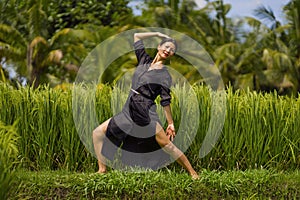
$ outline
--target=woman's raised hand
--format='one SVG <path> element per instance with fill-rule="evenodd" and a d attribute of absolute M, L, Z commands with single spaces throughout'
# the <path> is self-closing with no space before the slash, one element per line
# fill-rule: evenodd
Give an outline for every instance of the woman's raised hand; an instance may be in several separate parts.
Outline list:
<path fill-rule="evenodd" d="M 157 32 L 157 36 L 161 38 L 169 38 L 171 37 L 167 35 L 159 32 Z"/>

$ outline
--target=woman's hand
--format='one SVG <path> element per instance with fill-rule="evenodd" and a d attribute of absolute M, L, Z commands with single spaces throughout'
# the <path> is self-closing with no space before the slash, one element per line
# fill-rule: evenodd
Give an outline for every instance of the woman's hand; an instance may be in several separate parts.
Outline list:
<path fill-rule="evenodd" d="M 138 42 L 136 41 L 141 40 L 152 37 L 168 38 L 171 38 L 167 35 L 159 32 L 144 32 L 140 33 L 135 33 L 134 36 L 134 42 Z"/>
<path fill-rule="evenodd" d="M 158 32 L 157 31 L 157 36 L 161 38 L 170 38 L 168 35 Z"/>
<path fill-rule="evenodd" d="M 169 139 L 169 140 L 173 141 L 175 137 L 176 134 L 175 129 L 173 123 L 171 124 L 169 124 L 166 130 L 166 133 Z"/>

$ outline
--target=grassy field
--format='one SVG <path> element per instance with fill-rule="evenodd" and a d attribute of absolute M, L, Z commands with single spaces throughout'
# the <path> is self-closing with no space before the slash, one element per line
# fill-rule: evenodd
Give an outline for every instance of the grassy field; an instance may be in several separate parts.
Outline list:
<path fill-rule="evenodd" d="M 159 171 L 135 172 L 131 172 L 111 171 L 105 175 L 101 175 L 90 172 L 82 173 L 75 173 L 63 171 L 42 171 L 38 172 L 26 171 L 21 170 L 16 172 L 16 179 L 14 180 L 15 190 L 11 194 L 9 199 L 300 199 L 300 175 L 299 171 L 294 171 L 289 173 L 277 172 L 269 170 L 223 171 L 212 171 L 202 170 L 200 180 L 192 180 L 185 172 L 177 172 L 164 169 Z"/>
<path fill-rule="evenodd" d="M 300 165 L 300 97 L 294 97 L 280 96 L 275 93 L 261 93 L 246 91 L 233 91 L 230 87 L 226 92 L 226 116 L 220 137 L 211 151 L 204 157 L 199 157 L 199 152 L 208 129 L 209 124 L 216 123 L 212 120 L 212 114 L 218 115 L 218 109 L 212 110 L 212 96 L 218 95 L 205 86 L 197 86 L 193 88 L 197 101 L 199 118 L 188 120 L 190 127 L 197 122 L 198 128 L 191 144 L 185 153 L 196 170 L 201 172 L 201 180 L 194 181 L 175 163 L 171 164 L 168 168 L 153 172 L 128 173 L 116 171 L 100 176 L 94 173 L 97 168 L 97 163 L 92 151 L 88 149 L 86 144 L 91 144 L 91 132 L 101 122 L 112 116 L 115 111 L 120 110 L 127 96 L 119 90 L 105 85 L 98 86 L 95 90 L 83 87 L 79 87 L 72 91 L 71 87 L 63 89 L 55 89 L 47 87 L 41 87 L 35 90 L 29 87 L 23 87 L 16 89 L 4 84 L 0 84 L 0 173 L 0 199 L 6 199 L 8 194 L 10 199 L 112 199 L 264 199 L 300 199 L 300 177 L 299 173 Z M 173 90 L 172 110 L 176 126 L 181 126 L 182 113 L 197 113 L 191 98 L 190 91 L 183 87 L 175 86 Z M 176 138 L 182 137 L 182 141 L 191 141 L 189 130 L 178 134 Z M 84 145 L 78 132 L 83 132 L 87 139 Z M 74 109 L 81 117 L 74 119 Z M 78 92 L 78 98 L 74 100 L 74 93 Z"/>
<path fill-rule="evenodd" d="M 64 90 L 42 87 L 36 90 L 29 87 L 13 89 L 6 85 L 0 83 L 0 120 L 6 125 L 15 124 L 18 136 L 22 139 L 18 140 L 18 151 L 22 167 L 33 170 L 64 170 L 79 171 L 85 169 L 95 169 L 95 158 L 93 154 L 91 131 L 100 123 L 112 116 L 114 107 L 117 111 L 125 100 L 126 95 L 108 86 L 102 85 L 95 90 L 82 87 L 77 88 L 72 92 L 71 87 Z M 193 88 L 196 95 L 199 108 L 198 117 L 184 121 L 190 128 L 198 125 L 196 132 L 189 132 L 188 129 L 178 134 L 176 138 L 181 138 L 182 144 L 193 140 L 186 152 L 194 166 L 198 169 L 204 168 L 212 170 L 217 169 L 225 170 L 240 169 L 274 168 L 282 170 L 300 169 L 300 98 L 279 96 L 275 93 L 265 94 L 247 91 L 240 91 L 234 92 L 229 88 L 226 95 L 226 116 L 220 137 L 210 153 L 203 158 L 199 158 L 199 151 L 206 135 L 210 124 L 215 122 L 212 120 L 212 98 L 213 94 L 206 86 L 198 86 Z M 184 113 L 196 112 L 195 105 L 189 101 L 189 91 L 182 86 L 173 89 L 172 111 L 176 128 L 182 127 L 182 117 Z M 72 101 L 75 92 L 78 98 Z M 78 113 L 79 117 L 75 119 L 73 114 Z M 85 146 L 81 139 L 85 135 Z M 181 105 L 185 105 L 184 110 Z"/>

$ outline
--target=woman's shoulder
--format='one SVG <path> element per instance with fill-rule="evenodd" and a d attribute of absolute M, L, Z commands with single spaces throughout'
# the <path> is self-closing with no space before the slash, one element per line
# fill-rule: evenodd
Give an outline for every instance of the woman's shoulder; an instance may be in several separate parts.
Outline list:
<path fill-rule="evenodd" d="M 135 49 L 144 48 L 144 44 L 142 40 L 137 40 L 139 41 L 135 41 L 133 44 L 133 46 Z"/>
<path fill-rule="evenodd" d="M 134 44 L 133 44 L 135 52 L 139 65 L 142 64 L 147 64 L 152 61 L 152 58 L 146 53 L 143 41 L 141 40 L 137 40 L 139 41 L 134 42 Z"/>

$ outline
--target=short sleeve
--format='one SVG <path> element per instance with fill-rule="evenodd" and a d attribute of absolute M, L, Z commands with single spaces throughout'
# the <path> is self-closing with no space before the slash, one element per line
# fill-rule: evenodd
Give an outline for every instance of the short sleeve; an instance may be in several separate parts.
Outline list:
<path fill-rule="evenodd" d="M 162 83 L 161 88 L 161 92 L 160 94 L 161 100 L 160 102 L 161 106 L 166 106 L 170 104 L 171 102 L 171 91 L 170 89 L 172 82 L 171 76 L 168 73 L 168 77 L 167 75 Z"/>
<path fill-rule="evenodd" d="M 142 40 L 138 40 L 138 41 L 134 43 L 133 47 L 134 47 L 135 52 L 138 62 L 138 64 L 142 64 L 149 63 L 147 62 L 151 59 L 149 55 L 146 53 L 144 45 Z"/>

